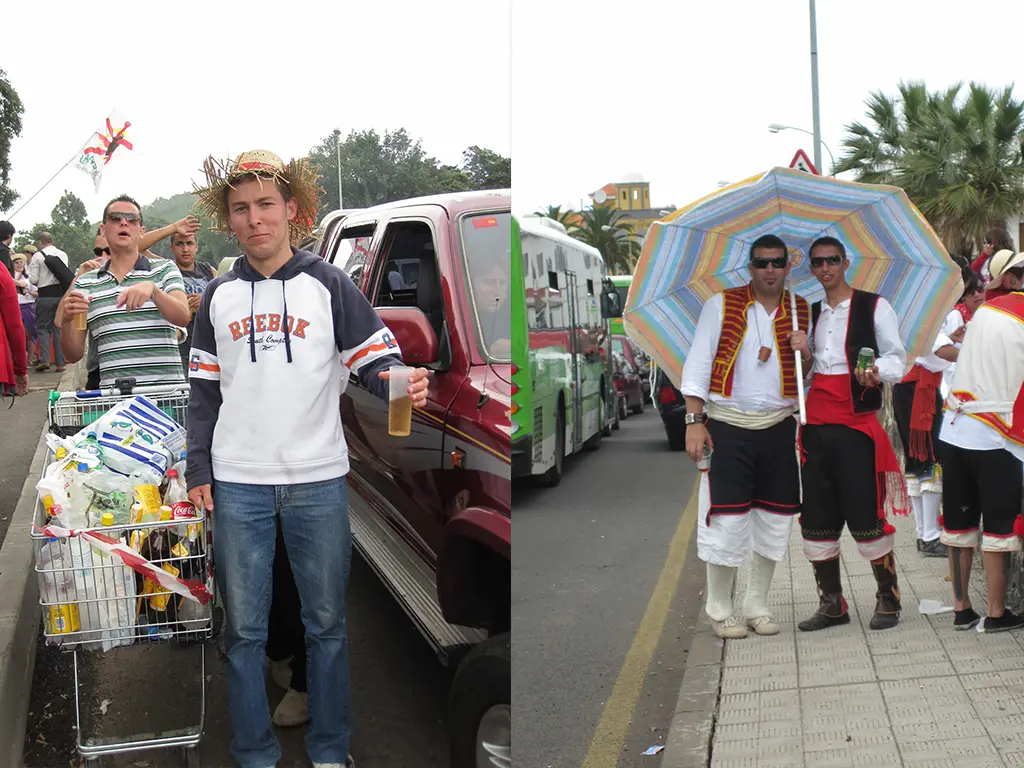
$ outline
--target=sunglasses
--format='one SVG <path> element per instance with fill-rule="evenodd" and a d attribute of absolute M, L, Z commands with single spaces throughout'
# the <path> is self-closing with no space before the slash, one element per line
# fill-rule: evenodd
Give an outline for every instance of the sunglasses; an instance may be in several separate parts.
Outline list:
<path fill-rule="evenodd" d="M 812 268 L 820 268 L 827 264 L 834 266 L 841 264 L 843 257 L 839 255 L 832 255 L 824 257 L 810 257 L 810 263 Z"/>
<path fill-rule="evenodd" d="M 109 212 L 107 216 L 107 222 L 117 222 L 136 223 L 141 221 L 141 216 L 135 213 L 123 212 Z"/>
<path fill-rule="evenodd" d="M 768 268 L 770 266 L 779 269 L 783 269 L 787 266 L 788 260 L 785 256 L 773 259 L 754 258 L 749 262 L 754 268 L 759 270 Z"/>
<path fill-rule="evenodd" d="M 107 248 L 102 248 L 94 247 L 93 252 L 94 256 L 98 257 L 102 255 L 110 255 L 110 251 L 109 247 Z"/>

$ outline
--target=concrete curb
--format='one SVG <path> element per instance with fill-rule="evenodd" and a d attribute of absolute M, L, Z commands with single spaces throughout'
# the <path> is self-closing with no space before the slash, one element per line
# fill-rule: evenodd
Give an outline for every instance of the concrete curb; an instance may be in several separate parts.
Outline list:
<path fill-rule="evenodd" d="M 677 703 L 667 737 L 661 764 L 661 768 L 688 768 L 705 767 L 709 765 L 711 744 L 717 712 L 724 650 L 724 641 L 713 633 L 706 617 L 703 612 L 689 653 Z"/>
<path fill-rule="evenodd" d="M 33 522 L 37 494 L 35 486 L 42 471 L 46 453 L 45 437 L 48 427 L 44 422 L 34 454 L 0 552 L 0 765 L 21 766 L 28 711 L 30 700 L 40 614 L 38 606 L 38 590 L 33 549 L 29 536 Z M 73 369 L 69 367 L 57 386 L 59 390 L 72 389 Z"/>

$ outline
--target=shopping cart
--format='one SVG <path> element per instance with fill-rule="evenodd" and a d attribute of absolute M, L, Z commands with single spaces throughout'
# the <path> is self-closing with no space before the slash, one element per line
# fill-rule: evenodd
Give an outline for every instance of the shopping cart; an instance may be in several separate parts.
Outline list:
<path fill-rule="evenodd" d="M 144 750 L 182 748 L 188 768 L 199 768 L 198 746 L 202 738 L 206 711 L 206 641 L 214 635 L 213 526 L 201 508 L 195 518 L 89 528 L 128 545 L 144 531 L 150 544 L 148 560 L 159 568 L 170 564 L 181 577 L 204 583 L 211 598 L 205 606 L 160 589 L 153 580 L 145 580 L 115 557 L 99 550 L 81 536 L 55 540 L 43 533 L 48 512 L 37 495 L 32 537 L 46 642 L 73 654 L 77 747 L 87 767 L 99 768 L 102 756 Z M 79 652 L 115 651 L 120 647 L 166 642 L 199 644 L 201 693 L 198 725 L 184 729 L 119 738 L 83 735 L 79 678 Z M 133 388 L 130 380 L 113 389 L 51 394 L 48 406 L 50 430 L 63 436 L 73 434 L 131 395 L 143 395 L 181 425 L 186 425 L 189 388 L 185 385 Z M 184 547 L 170 552 L 171 541 L 182 543 Z M 44 467 L 56 459 L 49 449 Z"/>

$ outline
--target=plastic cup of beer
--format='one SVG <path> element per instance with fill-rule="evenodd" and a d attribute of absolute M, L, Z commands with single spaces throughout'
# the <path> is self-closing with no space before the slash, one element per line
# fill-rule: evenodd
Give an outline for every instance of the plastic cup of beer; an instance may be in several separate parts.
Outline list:
<path fill-rule="evenodd" d="M 389 416 L 389 436 L 409 436 L 411 432 L 411 420 L 412 410 L 411 399 L 408 393 L 409 379 L 414 369 L 405 366 L 390 367 Z"/>
<path fill-rule="evenodd" d="M 74 317 L 74 328 L 77 330 L 83 331 L 87 330 L 87 312 L 76 313 Z M 74 291 L 87 300 L 89 295 L 86 292 L 79 290 Z"/>

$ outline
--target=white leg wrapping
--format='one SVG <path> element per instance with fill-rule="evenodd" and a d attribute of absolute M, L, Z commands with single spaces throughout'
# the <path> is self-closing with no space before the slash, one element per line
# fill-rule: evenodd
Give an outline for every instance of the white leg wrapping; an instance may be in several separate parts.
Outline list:
<path fill-rule="evenodd" d="M 732 588 L 737 568 L 707 563 L 707 590 L 706 611 L 708 616 L 715 621 L 722 621 L 733 615 Z"/>
<path fill-rule="evenodd" d="M 760 508 L 752 508 L 748 514 L 752 540 L 753 551 L 767 559 L 777 562 L 781 561 L 786 555 L 792 527 L 796 516 L 776 514 Z"/>
<path fill-rule="evenodd" d="M 885 535 L 875 540 L 867 542 L 857 542 L 857 548 L 862 557 L 869 561 L 878 559 L 891 552 L 894 545 L 894 535 Z"/>
<path fill-rule="evenodd" d="M 919 495 L 911 495 L 910 498 L 916 525 L 916 539 L 924 539 L 925 521 L 925 512 L 924 508 L 923 497 Z"/>
<path fill-rule="evenodd" d="M 919 537 L 926 542 L 931 542 L 940 537 L 940 532 L 938 524 L 939 512 L 942 498 L 941 493 L 929 491 L 924 491 L 921 498 L 922 512 L 922 529 Z"/>
<path fill-rule="evenodd" d="M 698 557 L 706 563 L 736 568 L 744 564 L 749 559 L 753 546 L 750 522 L 750 513 L 732 515 L 726 514 L 712 516 L 709 526 L 707 519 L 710 500 L 709 482 L 706 472 L 701 476 L 698 504 Z"/>
<path fill-rule="evenodd" d="M 767 605 L 767 598 L 777 561 L 763 556 L 755 552 L 751 559 L 743 605 L 743 613 L 745 618 L 755 618 L 771 614 Z"/>

